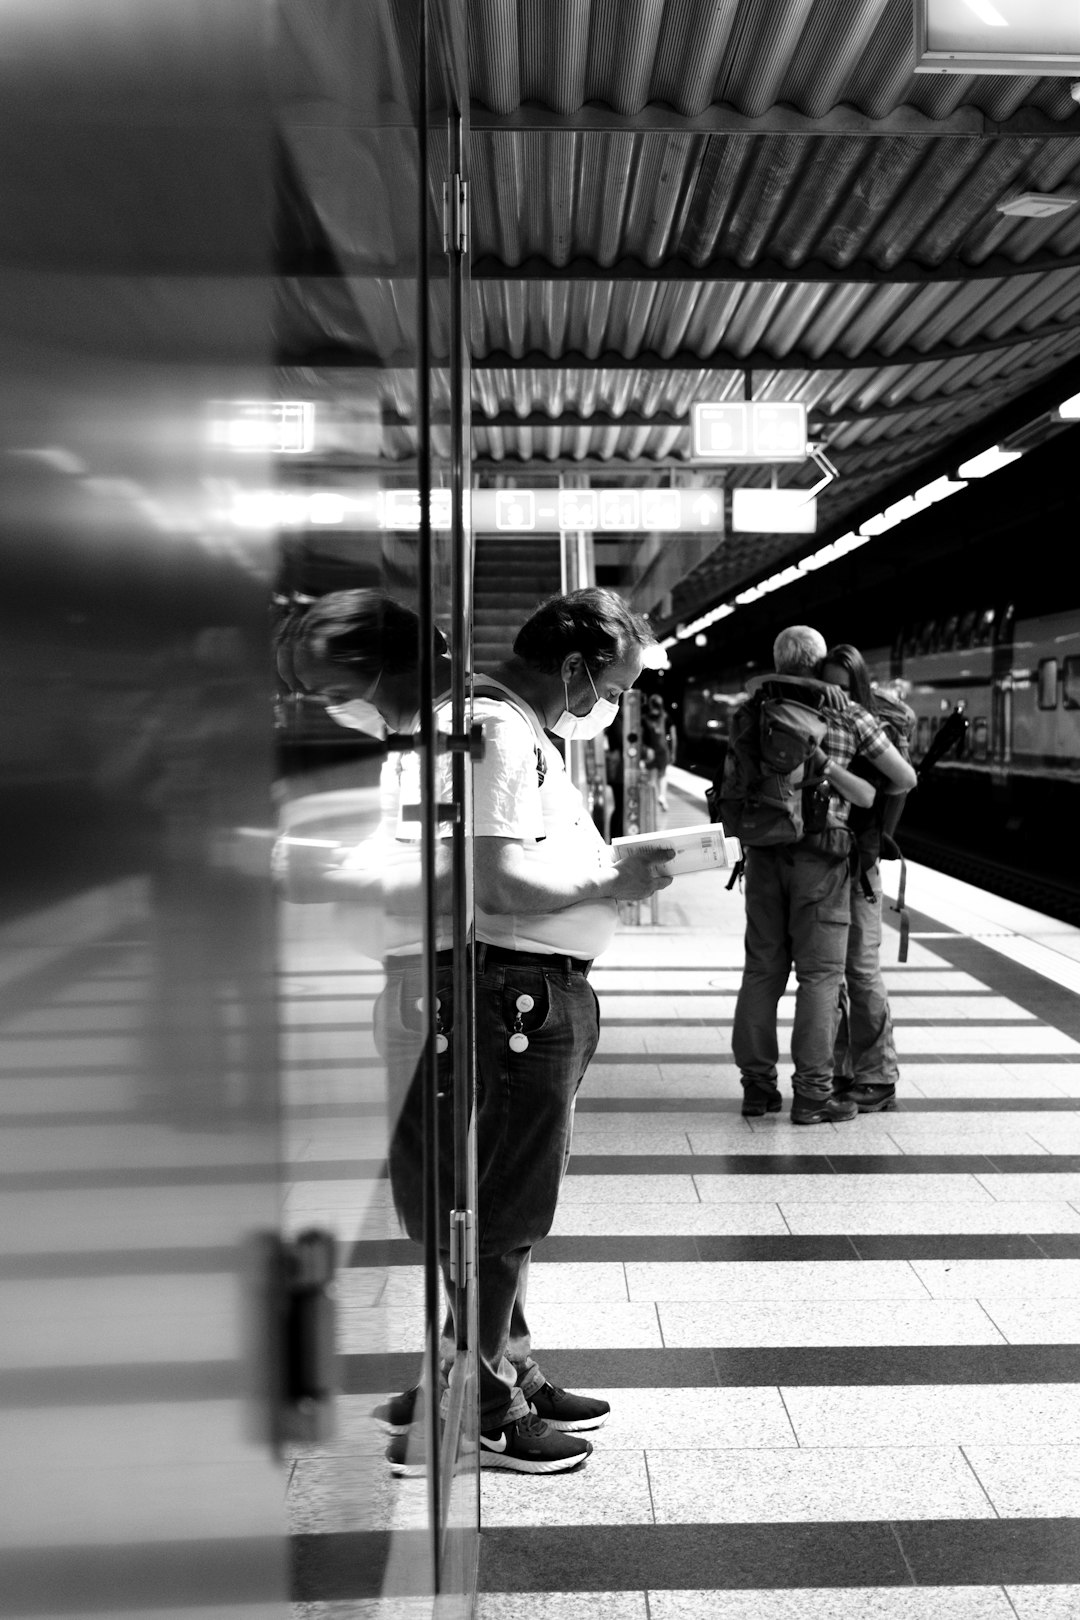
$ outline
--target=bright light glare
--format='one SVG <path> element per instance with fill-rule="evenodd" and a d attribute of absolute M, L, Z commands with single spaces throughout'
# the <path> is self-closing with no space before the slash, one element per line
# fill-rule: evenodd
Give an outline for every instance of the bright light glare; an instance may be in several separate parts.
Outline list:
<path fill-rule="evenodd" d="M 1061 402 L 1058 408 L 1058 415 L 1062 418 L 1068 420 L 1075 420 L 1080 419 L 1080 392 Z"/>
<path fill-rule="evenodd" d="M 990 475 L 1020 458 L 1021 453 L 1017 451 L 1006 451 L 995 445 L 960 465 L 957 475 L 962 479 L 976 479 Z"/>
<path fill-rule="evenodd" d="M 923 507 L 933 504 L 967 487 L 965 482 L 958 479 L 954 480 L 944 475 L 935 480 L 916 491 L 915 500 Z"/>
<path fill-rule="evenodd" d="M 1007 21 L 988 0 L 965 0 L 968 7 L 986 26 L 1001 27 L 1008 27 Z"/>

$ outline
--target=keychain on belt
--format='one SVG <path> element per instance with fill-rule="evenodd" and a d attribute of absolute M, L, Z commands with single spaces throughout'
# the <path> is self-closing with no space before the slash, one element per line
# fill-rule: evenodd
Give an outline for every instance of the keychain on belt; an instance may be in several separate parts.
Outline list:
<path fill-rule="evenodd" d="M 522 993 L 517 996 L 515 1003 L 516 1017 L 513 1031 L 509 1038 L 509 1048 L 515 1053 L 522 1053 L 528 1049 L 529 1043 L 528 1037 L 523 1030 L 523 1015 L 532 1010 L 535 1004 L 533 997 L 527 993 Z"/>
<path fill-rule="evenodd" d="M 435 1049 L 440 1056 L 447 1051 L 449 1042 L 445 1033 L 441 1013 L 441 1001 L 437 996 L 434 1003 L 435 1011 Z M 415 1004 L 418 1011 L 423 1014 L 425 1008 L 424 997 L 419 997 Z"/>

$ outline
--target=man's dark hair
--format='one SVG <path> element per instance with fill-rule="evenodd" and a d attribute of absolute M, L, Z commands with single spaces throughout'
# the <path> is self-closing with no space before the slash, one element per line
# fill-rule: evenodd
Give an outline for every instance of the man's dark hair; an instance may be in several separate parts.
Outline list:
<path fill-rule="evenodd" d="M 293 653 L 308 662 L 345 668 L 355 675 L 373 679 L 381 672 L 392 676 L 417 669 L 419 654 L 419 617 L 414 611 L 379 589 L 365 588 L 332 592 L 315 601 L 292 630 Z M 435 655 L 445 654 L 448 646 L 440 630 L 434 629 Z"/>
<path fill-rule="evenodd" d="M 525 662 L 548 673 L 558 671 L 567 655 L 575 651 L 580 652 L 589 670 L 594 674 L 625 657 L 634 649 L 651 645 L 655 638 L 646 618 L 632 611 L 620 596 L 601 588 L 591 587 L 547 599 L 520 629 L 513 645 L 513 652 Z"/>

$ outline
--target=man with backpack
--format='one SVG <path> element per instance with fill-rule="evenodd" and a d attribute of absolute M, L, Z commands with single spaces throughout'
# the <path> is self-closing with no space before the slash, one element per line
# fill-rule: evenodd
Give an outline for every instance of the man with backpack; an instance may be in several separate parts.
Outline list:
<path fill-rule="evenodd" d="M 743 1114 L 750 1118 L 779 1110 L 777 1008 L 793 965 L 798 979 L 791 1047 L 794 1068 L 791 1119 L 794 1124 L 837 1122 L 857 1118 L 858 1103 L 833 1095 L 833 1051 L 848 942 L 852 839 L 846 822 L 850 803 L 872 804 L 875 791 L 849 768 L 859 755 L 869 761 L 899 790 L 914 786 L 915 774 L 889 741 L 879 722 L 815 676 L 827 649 L 821 634 L 806 625 L 782 630 L 774 645 L 775 675 L 752 682 L 748 700 L 735 713 L 718 801 L 726 833 L 738 837 L 744 846 L 746 915 L 745 964 L 734 1020 L 733 1051 L 744 1089 Z"/>

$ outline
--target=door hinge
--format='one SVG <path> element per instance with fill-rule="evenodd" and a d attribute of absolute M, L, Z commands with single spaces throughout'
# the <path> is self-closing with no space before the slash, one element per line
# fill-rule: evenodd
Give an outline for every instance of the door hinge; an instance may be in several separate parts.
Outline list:
<path fill-rule="evenodd" d="M 468 184 L 456 173 L 443 182 L 443 243 L 444 253 L 455 253 L 463 255 L 468 251 Z"/>
<path fill-rule="evenodd" d="M 473 1251 L 474 1213 L 470 1209 L 450 1211 L 450 1280 L 462 1288 L 474 1276 Z"/>

